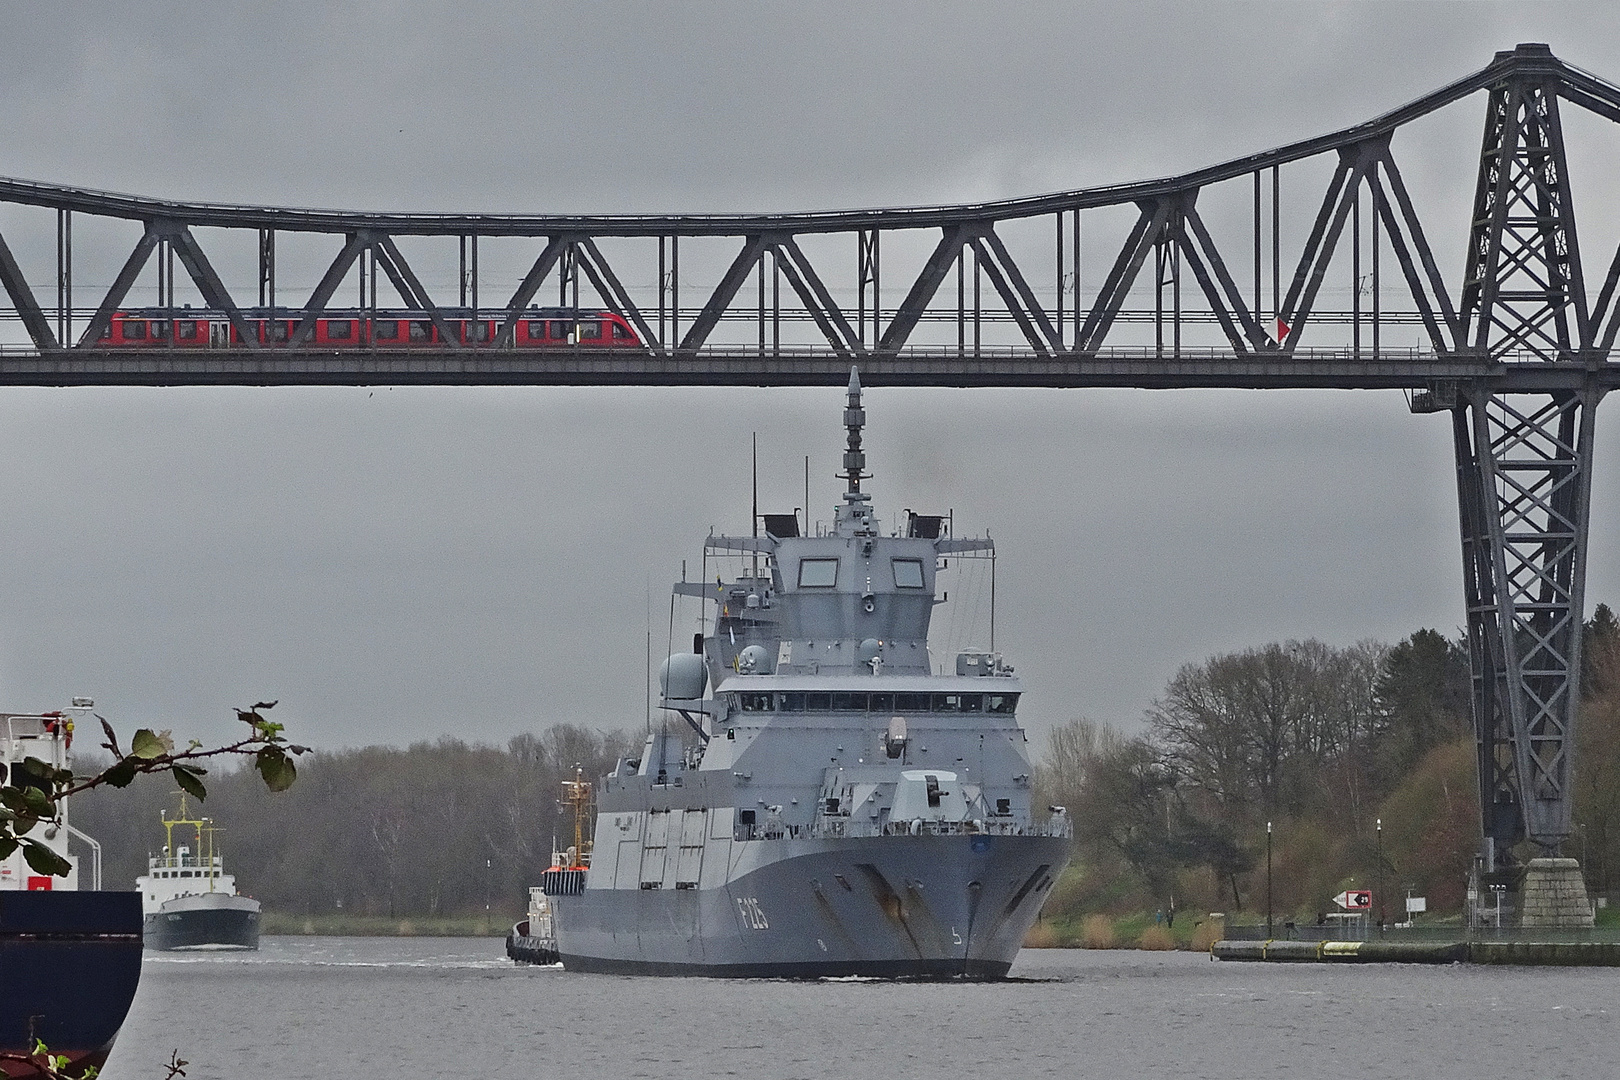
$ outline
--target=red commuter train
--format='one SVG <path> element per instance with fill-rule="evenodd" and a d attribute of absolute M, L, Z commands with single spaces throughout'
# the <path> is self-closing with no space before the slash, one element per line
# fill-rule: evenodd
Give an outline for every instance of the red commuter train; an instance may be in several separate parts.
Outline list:
<path fill-rule="evenodd" d="M 242 337 L 222 312 L 151 308 L 116 311 L 96 347 L 125 348 L 155 347 L 216 348 L 242 345 Z M 419 348 L 441 346 L 447 343 L 438 326 L 420 310 L 377 311 L 346 309 L 325 311 L 315 318 L 315 328 L 304 345 L 317 348 Z M 615 312 L 535 308 L 522 313 L 516 321 L 511 344 L 516 348 L 602 347 L 637 348 L 643 344 L 629 323 Z M 460 345 L 478 347 L 493 343 L 508 313 L 451 309 L 445 312 L 443 320 Z M 288 343 L 303 319 L 284 310 L 248 309 L 243 312 L 243 319 L 260 344 L 271 345 Z"/>

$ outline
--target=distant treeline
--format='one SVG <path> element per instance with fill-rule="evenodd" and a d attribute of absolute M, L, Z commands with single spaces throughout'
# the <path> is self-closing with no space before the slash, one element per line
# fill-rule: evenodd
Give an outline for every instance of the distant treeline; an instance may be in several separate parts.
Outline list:
<path fill-rule="evenodd" d="M 1404 919 L 1405 894 L 1427 896 L 1431 910 L 1457 912 L 1479 839 L 1479 804 L 1466 647 L 1432 630 L 1420 630 L 1391 648 L 1375 641 L 1338 649 L 1315 640 L 1276 643 L 1183 666 L 1147 712 L 1147 732 L 1131 738 L 1108 726 L 1077 719 L 1057 729 L 1037 772 L 1043 798 L 1068 807 L 1076 828 L 1076 864 L 1054 891 L 1047 912 L 1071 923 L 1089 913 L 1264 910 L 1267 827 L 1272 827 L 1272 907 L 1282 917 L 1313 917 L 1346 887 L 1385 888 L 1381 909 L 1392 922 Z M 1595 893 L 1620 886 L 1620 624 L 1603 604 L 1585 627 L 1582 718 L 1577 728 L 1574 830 L 1563 853 L 1583 858 Z"/>
<path fill-rule="evenodd" d="M 563 848 L 572 842 L 572 816 L 564 817 L 558 804 L 562 781 L 579 765 L 591 780 L 609 771 L 620 756 L 636 756 L 642 739 L 622 731 L 600 732 L 565 723 L 537 735 L 519 735 L 502 748 L 444 738 L 403 748 L 382 747 L 314 753 L 298 760 L 299 779 L 286 793 L 271 793 L 248 769 L 208 776 L 209 799 L 191 808 L 215 820 L 227 869 L 237 876 L 239 890 L 259 898 L 270 911 L 308 915 L 339 912 L 407 918 L 481 914 L 487 901 L 501 917 L 516 915 L 548 862 L 554 837 Z M 160 812 L 178 808 L 176 788 L 164 778 L 142 777 L 126 790 L 96 790 L 73 798 L 69 810 L 72 822 L 104 845 L 104 888 L 129 889 L 165 841 Z M 94 760 L 75 760 L 81 771 Z"/>

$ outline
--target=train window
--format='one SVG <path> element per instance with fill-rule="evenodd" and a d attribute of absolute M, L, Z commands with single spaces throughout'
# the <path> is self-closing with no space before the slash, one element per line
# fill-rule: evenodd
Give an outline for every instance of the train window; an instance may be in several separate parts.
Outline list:
<path fill-rule="evenodd" d="M 478 343 L 488 343 L 492 338 L 491 324 L 486 321 L 480 320 L 471 324 L 468 328 L 465 340 Z"/>
<path fill-rule="evenodd" d="M 921 559 L 891 559 L 895 585 L 900 588 L 923 588 L 924 582 Z"/>
<path fill-rule="evenodd" d="M 602 322 L 598 320 L 582 320 L 579 324 L 579 340 L 600 340 L 602 336 Z"/>
<path fill-rule="evenodd" d="M 527 320 L 527 332 L 529 340 L 543 340 L 546 336 L 546 322 L 543 320 Z"/>
<path fill-rule="evenodd" d="M 987 699 L 987 706 L 986 711 L 990 713 L 1010 715 L 1014 713 L 1019 696 L 1018 694 L 988 694 Z"/>
<path fill-rule="evenodd" d="M 154 321 L 150 323 L 150 332 L 153 339 L 158 340 L 166 340 L 169 336 L 169 324 L 165 321 Z"/>
<path fill-rule="evenodd" d="M 398 320 L 374 320 L 372 324 L 372 336 L 374 340 L 385 341 L 398 340 Z"/>
<path fill-rule="evenodd" d="M 327 338 L 332 341 L 349 340 L 353 337 L 353 323 L 348 320 L 328 320 L 327 325 Z"/>
<path fill-rule="evenodd" d="M 811 559 L 807 558 L 800 561 L 798 583 L 799 587 L 832 587 L 836 585 L 838 559 Z"/>
<path fill-rule="evenodd" d="M 550 339 L 559 341 L 567 340 L 572 330 L 572 324 L 559 320 L 552 320 L 550 324 Z"/>
<path fill-rule="evenodd" d="M 628 328 L 616 322 L 612 324 L 612 337 L 616 340 L 633 340 L 634 336 Z"/>
<path fill-rule="evenodd" d="M 143 340 L 147 339 L 147 323 L 143 320 L 132 320 L 126 319 L 121 322 L 122 338 L 126 341 Z"/>
<path fill-rule="evenodd" d="M 188 320 L 177 323 L 178 338 L 182 340 L 196 340 L 198 337 L 198 326 L 197 322 L 191 320 Z"/>
<path fill-rule="evenodd" d="M 923 693 L 896 693 L 895 698 L 895 710 L 901 712 L 924 712 L 929 710 L 930 704 L 930 695 Z"/>
<path fill-rule="evenodd" d="M 414 343 L 430 342 L 432 338 L 432 322 L 428 320 L 411 320 L 409 324 L 409 340 Z"/>
<path fill-rule="evenodd" d="M 269 340 L 278 343 L 284 343 L 288 341 L 290 336 L 291 322 L 276 320 L 270 322 L 268 326 Z"/>
<path fill-rule="evenodd" d="M 865 712 L 867 708 L 867 695 L 863 693 L 838 692 L 833 694 L 832 707 L 834 711 L 846 711 Z"/>
<path fill-rule="evenodd" d="M 805 693 L 806 711 L 828 711 L 832 708 L 831 693 Z"/>

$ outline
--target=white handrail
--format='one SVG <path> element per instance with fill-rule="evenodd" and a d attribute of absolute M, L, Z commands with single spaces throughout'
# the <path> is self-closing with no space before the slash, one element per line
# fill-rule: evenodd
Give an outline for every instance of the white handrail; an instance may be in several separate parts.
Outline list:
<path fill-rule="evenodd" d="M 92 891 L 102 891 L 102 848 L 100 843 L 82 831 L 70 824 L 65 824 L 69 834 L 89 845 L 92 851 Z"/>

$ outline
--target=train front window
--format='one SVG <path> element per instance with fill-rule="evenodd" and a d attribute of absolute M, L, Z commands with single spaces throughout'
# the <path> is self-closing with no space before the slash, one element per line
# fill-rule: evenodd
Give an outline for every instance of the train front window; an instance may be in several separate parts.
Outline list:
<path fill-rule="evenodd" d="M 618 323 L 612 323 L 612 337 L 616 340 L 633 340 L 633 335 L 628 328 Z"/>

